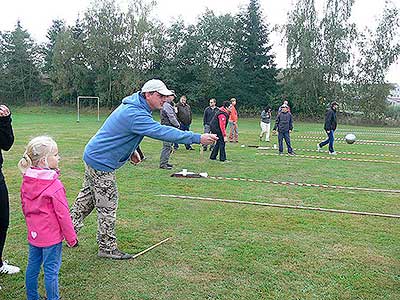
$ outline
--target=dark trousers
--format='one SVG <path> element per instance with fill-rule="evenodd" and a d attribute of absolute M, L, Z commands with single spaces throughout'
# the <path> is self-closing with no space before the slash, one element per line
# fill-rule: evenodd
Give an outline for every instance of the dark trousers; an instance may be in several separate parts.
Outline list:
<path fill-rule="evenodd" d="M 2 256 L 5 242 L 8 228 L 9 224 L 9 197 L 7 187 L 0 169 L 0 268 L 2 265 Z"/>
<path fill-rule="evenodd" d="M 219 151 L 219 157 L 220 161 L 225 161 L 226 159 L 225 143 L 224 138 L 222 135 L 223 134 L 217 134 L 218 138 L 214 147 L 211 153 L 210 158 L 210 159 L 215 160 Z"/>
<path fill-rule="evenodd" d="M 292 147 L 291 146 L 290 136 L 289 131 L 285 131 L 287 132 L 278 132 L 278 136 L 279 152 L 282 153 L 283 153 L 283 138 L 285 141 L 287 146 L 288 152 L 288 153 L 292 153 L 293 151 Z"/>
<path fill-rule="evenodd" d="M 328 144 L 329 144 L 329 152 L 332 153 L 334 152 L 333 143 L 334 145 L 334 130 L 330 130 L 328 134 L 328 132 L 326 132 L 328 137 L 327 138 L 327 139 L 319 144 L 320 147 L 322 147 Z"/>
<path fill-rule="evenodd" d="M 189 131 L 190 129 L 190 125 L 185 125 L 181 123 L 180 122 L 180 127 L 179 129 L 183 131 Z M 191 144 L 185 144 L 186 149 L 190 149 L 191 148 Z M 179 145 L 176 143 L 174 143 L 174 149 L 178 149 Z"/>

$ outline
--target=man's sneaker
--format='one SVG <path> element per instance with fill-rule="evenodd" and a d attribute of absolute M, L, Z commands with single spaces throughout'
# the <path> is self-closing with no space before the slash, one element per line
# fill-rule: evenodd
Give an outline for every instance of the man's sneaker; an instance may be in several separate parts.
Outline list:
<path fill-rule="evenodd" d="M 132 258 L 132 255 L 125 253 L 117 249 L 111 251 L 103 250 L 99 250 L 98 252 L 98 256 L 103 258 L 120 259 L 118 260 L 128 259 Z"/>
<path fill-rule="evenodd" d="M 317 144 L 317 152 L 319 152 L 323 149 L 320 147 L 320 144 Z"/>
<path fill-rule="evenodd" d="M 160 168 L 162 169 L 171 170 L 172 168 L 172 166 L 166 165 L 161 165 Z"/>
<path fill-rule="evenodd" d="M 335 152 L 329 152 L 330 155 L 336 155 L 338 154 L 334 151 Z"/>
<path fill-rule="evenodd" d="M 279 155 L 284 155 L 284 153 L 283 152 L 279 152 Z"/>
<path fill-rule="evenodd" d="M 7 261 L 3 261 L 3 265 L 0 269 L 0 273 L 3 274 L 14 274 L 20 272 L 20 268 L 9 264 L 8 263 Z"/>
<path fill-rule="evenodd" d="M 293 156 L 297 155 L 293 152 L 288 153 L 289 156 Z"/>
<path fill-rule="evenodd" d="M 169 167 L 173 168 L 173 165 L 168 163 L 167 162 L 166 166 Z"/>

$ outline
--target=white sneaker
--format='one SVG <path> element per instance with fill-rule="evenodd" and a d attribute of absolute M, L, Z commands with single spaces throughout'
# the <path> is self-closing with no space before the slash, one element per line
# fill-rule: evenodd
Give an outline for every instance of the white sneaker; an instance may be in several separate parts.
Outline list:
<path fill-rule="evenodd" d="M 335 152 L 329 152 L 330 155 L 336 155 L 338 154 L 334 151 Z"/>
<path fill-rule="evenodd" d="M 317 151 L 320 152 L 322 148 L 321 148 L 319 144 L 317 144 Z"/>
<path fill-rule="evenodd" d="M 0 273 L 3 274 L 14 274 L 20 272 L 20 268 L 9 264 L 8 263 L 7 261 L 3 261 L 3 265 L 0 269 Z"/>

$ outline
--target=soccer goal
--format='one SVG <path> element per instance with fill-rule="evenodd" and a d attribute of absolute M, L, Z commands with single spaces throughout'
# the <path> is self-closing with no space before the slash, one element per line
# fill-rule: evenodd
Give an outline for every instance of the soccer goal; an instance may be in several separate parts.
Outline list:
<path fill-rule="evenodd" d="M 87 96 L 78 96 L 77 99 L 77 121 L 79 124 L 80 120 L 80 101 L 83 99 L 93 100 L 96 101 L 97 99 L 97 121 L 100 121 L 99 116 L 99 106 L 100 108 L 99 101 L 99 97 Z"/>

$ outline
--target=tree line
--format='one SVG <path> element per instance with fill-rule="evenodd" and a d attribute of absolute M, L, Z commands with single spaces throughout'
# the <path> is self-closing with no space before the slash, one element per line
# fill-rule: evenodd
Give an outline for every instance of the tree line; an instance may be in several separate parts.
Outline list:
<path fill-rule="evenodd" d="M 62 20 L 56 18 L 47 32 L 47 43 L 37 44 L 19 20 L 12 31 L 0 32 L 0 101 L 12 105 L 47 104 L 74 105 L 78 95 L 99 96 L 102 106 L 111 108 L 119 104 L 122 98 L 139 89 L 144 82 L 151 78 L 160 78 L 179 94 L 187 95 L 194 110 L 202 111 L 211 97 L 220 101 L 235 97 L 242 112 L 257 112 L 267 104 L 275 108 L 287 99 L 295 112 L 308 116 L 322 113 L 330 101 L 339 101 L 347 111 L 361 112 L 370 119 L 383 118 L 386 108 L 386 98 L 391 87 L 383 80 L 390 66 L 400 56 L 399 26 L 399 10 L 391 1 L 387 1 L 375 28 L 366 28 L 360 33 L 350 18 L 355 0 L 326 0 L 322 16 L 317 15 L 314 0 L 297 0 L 288 15 L 288 21 L 286 25 L 272 27 L 264 17 L 258 0 L 252 0 L 235 15 L 229 14 L 217 15 L 211 10 L 207 10 L 200 15 L 195 24 L 187 25 L 180 19 L 168 26 L 150 16 L 156 4 L 152 1 L 140 0 L 131 0 L 127 10 L 122 10 L 115 0 L 95 0 L 71 27 Z M 270 38 L 273 29 L 283 34 L 287 47 L 287 69 L 277 68 Z"/>

